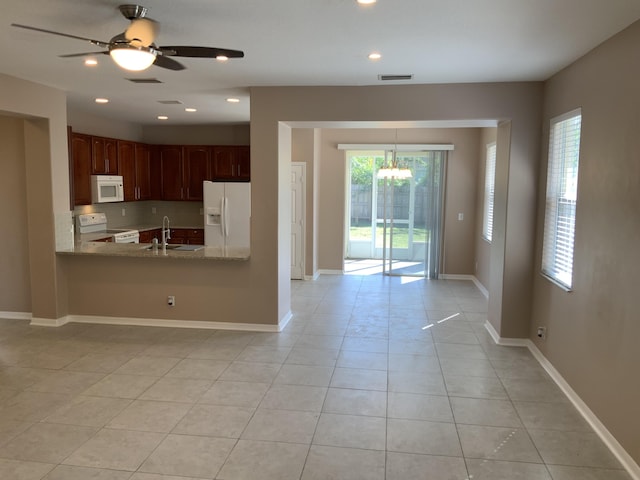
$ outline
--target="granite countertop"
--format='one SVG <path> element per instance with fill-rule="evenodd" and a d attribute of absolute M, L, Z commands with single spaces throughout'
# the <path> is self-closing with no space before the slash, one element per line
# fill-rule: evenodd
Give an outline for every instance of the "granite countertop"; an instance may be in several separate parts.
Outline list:
<path fill-rule="evenodd" d="M 72 249 L 58 251 L 57 254 L 68 255 L 92 255 L 117 257 L 144 258 L 166 258 L 200 260 L 224 260 L 245 261 L 250 258 L 250 252 L 248 248 L 230 247 L 210 247 L 204 246 L 200 247 L 196 250 L 177 250 L 174 248 L 169 248 L 164 252 L 160 245 L 156 252 L 152 249 L 146 249 L 153 244 L 118 243 L 87 241 L 77 241 Z M 173 245 L 173 247 L 179 247 L 179 245 Z M 194 247 L 186 245 L 183 247 Z"/>

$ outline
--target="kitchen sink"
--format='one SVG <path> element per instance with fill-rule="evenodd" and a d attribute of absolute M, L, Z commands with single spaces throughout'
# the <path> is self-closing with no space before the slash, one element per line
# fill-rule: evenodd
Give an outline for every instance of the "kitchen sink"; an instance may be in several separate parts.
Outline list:
<path fill-rule="evenodd" d="M 204 245 L 200 245 L 178 244 L 170 244 L 166 246 L 166 250 L 189 251 L 196 251 L 204 248 Z M 155 247 L 153 245 L 143 246 L 143 250 L 151 250 Z M 157 247 L 158 251 L 162 251 L 163 247 L 159 245 Z"/>

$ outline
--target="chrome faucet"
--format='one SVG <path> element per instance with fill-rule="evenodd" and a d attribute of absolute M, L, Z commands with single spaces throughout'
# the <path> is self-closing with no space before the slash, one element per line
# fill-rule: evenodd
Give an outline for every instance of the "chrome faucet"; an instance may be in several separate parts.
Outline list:
<path fill-rule="evenodd" d="M 162 230 L 162 244 L 163 252 L 167 253 L 166 252 L 166 250 L 167 240 L 171 239 L 170 234 L 170 222 L 168 217 L 164 215 L 163 219 Z M 166 230 L 165 227 L 165 220 L 166 222 Z"/>

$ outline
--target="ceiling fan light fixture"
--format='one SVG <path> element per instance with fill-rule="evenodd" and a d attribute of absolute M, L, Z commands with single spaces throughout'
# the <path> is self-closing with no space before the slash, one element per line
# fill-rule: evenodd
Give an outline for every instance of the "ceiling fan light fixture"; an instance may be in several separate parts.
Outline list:
<path fill-rule="evenodd" d="M 146 47 L 137 47 L 127 44 L 117 45 L 109 49 L 110 55 L 117 65 L 126 70 L 133 71 L 142 71 L 150 67 L 154 62 L 156 58 L 156 52 L 154 49 Z"/>
<path fill-rule="evenodd" d="M 229 59 L 229 57 L 224 55 L 218 55 L 215 57 L 217 61 L 224 62 L 228 61 Z"/>

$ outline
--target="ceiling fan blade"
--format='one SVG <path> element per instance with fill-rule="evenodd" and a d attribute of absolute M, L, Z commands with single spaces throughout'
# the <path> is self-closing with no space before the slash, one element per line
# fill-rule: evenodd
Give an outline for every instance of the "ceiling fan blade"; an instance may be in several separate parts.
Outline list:
<path fill-rule="evenodd" d="M 229 49 L 208 47 L 192 46 L 162 46 L 158 48 L 166 53 L 166 55 L 171 55 L 183 57 L 214 58 L 220 56 L 224 56 L 228 58 L 240 58 L 244 57 L 244 53 L 242 51 Z"/>
<path fill-rule="evenodd" d="M 56 35 L 70 38 L 80 40 L 87 41 L 97 46 L 105 48 L 109 47 L 109 43 L 98 40 L 88 38 L 69 34 L 54 31 L 30 26 L 12 23 L 11 26 L 25 29 L 34 31 Z"/>
<path fill-rule="evenodd" d="M 186 67 L 177 61 L 163 55 L 158 54 L 153 64 L 159 67 L 175 71 L 184 70 Z"/>
<path fill-rule="evenodd" d="M 132 20 L 130 25 L 124 33 L 126 39 L 131 42 L 135 41 L 139 42 L 142 46 L 147 47 L 153 43 L 158 33 L 159 27 L 158 22 L 148 18 L 138 18 Z"/>
<path fill-rule="evenodd" d="M 90 55 L 109 54 L 109 52 L 107 51 L 100 51 L 98 52 L 86 52 L 82 53 L 72 54 L 59 55 L 58 57 L 63 58 L 69 58 L 85 56 Z"/>

